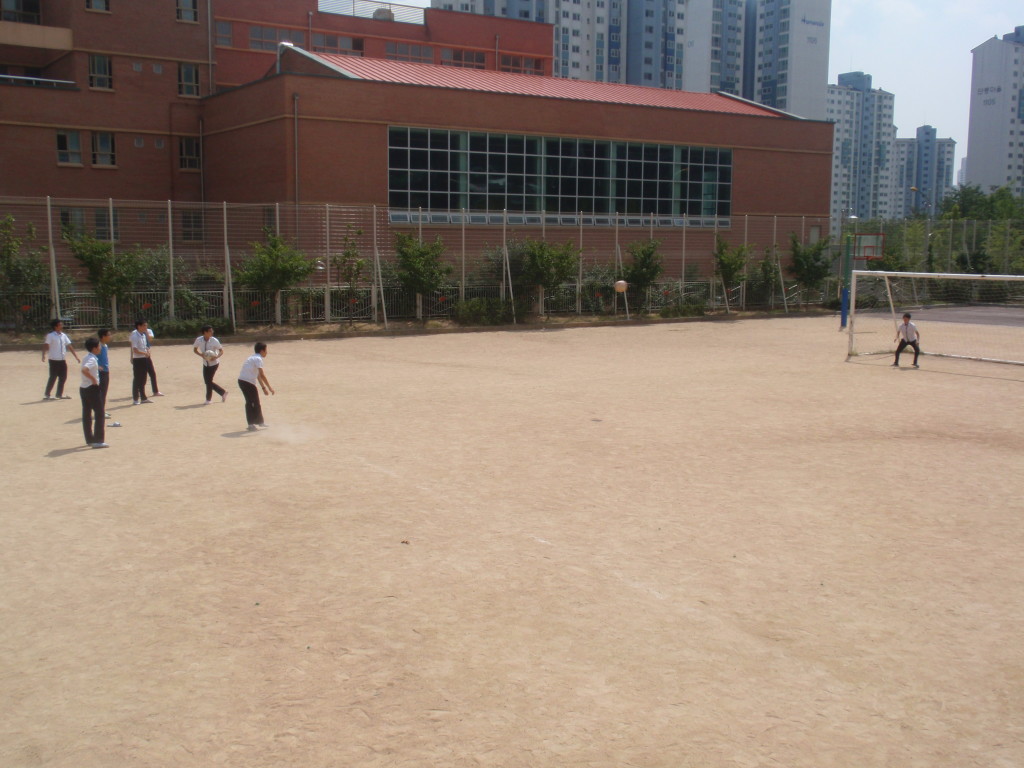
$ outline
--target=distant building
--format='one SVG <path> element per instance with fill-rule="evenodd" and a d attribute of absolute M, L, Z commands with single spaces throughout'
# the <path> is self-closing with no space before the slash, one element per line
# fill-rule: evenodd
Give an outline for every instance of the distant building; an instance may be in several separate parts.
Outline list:
<path fill-rule="evenodd" d="M 834 232 L 842 219 L 853 215 L 859 218 L 890 218 L 901 214 L 893 199 L 896 129 L 894 122 L 894 95 L 881 89 L 873 89 L 871 76 L 860 71 L 838 75 L 838 84 L 828 86 L 826 119 L 834 123 L 831 206 Z"/>
<path fill-rule="evenodd" d="M 832 0 L 668 0 L 658 3 L 641 0 L 591 0 L 585 3 L 547 0 L 432 0 L 433 7 L 476 14 L 546 22 L 555 25 L 553 75 L 564 78 L 650 86 L 699 92 L 725 91 L 811 119 L 824 119 Z"/>
<path fill-rule="evenodd" d="M 931 126 L 925 125 L 916 129 L 916 138 L 896 139 L 892 197 L 894 213 L 897 217 L 907 217 L 921 214 L 931 217 L 937 215 L 943 199 L 953 187 L 955 142 L 952 138 L 940 139 L 936 137 L 936 130 Z"/>
<path fill-rule="evenodd" d="M 986 192 L 1006 186 L 1017 196 L 1024 196 L 1024 26 L 1018 26 L 1012 33 L 992 38 L 973 49 L 973 59 L 966 174 L 966 183 L 980 186 Z"/>

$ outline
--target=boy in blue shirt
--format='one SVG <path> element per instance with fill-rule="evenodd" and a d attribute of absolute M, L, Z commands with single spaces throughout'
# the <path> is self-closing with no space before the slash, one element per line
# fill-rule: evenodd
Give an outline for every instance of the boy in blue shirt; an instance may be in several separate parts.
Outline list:
<path fill-rule="evenodd" d="M 110 329 L 102 328 L 98 332 L 98 339 L 100 343 L 100 350 L 97 356 L 99 371 L 99 379 L 105 418 L 110 418 L 110 414 L 105 412 L 105 406 L 109 384 L 109 364 L 108 343 L 111 337 Z"/>

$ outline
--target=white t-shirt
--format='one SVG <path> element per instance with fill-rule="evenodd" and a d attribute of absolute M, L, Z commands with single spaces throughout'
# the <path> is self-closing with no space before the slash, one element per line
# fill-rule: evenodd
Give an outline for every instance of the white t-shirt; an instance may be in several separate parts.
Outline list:
<path fill-rule="evenodd" d="M 132 359 L 144 358 L 148 347 L 146 334 L 136 329 L 130 333 L 129 339 L 132 351 Z"/>
<path fill-rule="evenodd" d="M 222 345 L 216 337 L 212 336 L 208 339 L 200 335 L 194 342 L 194 348 L 199 350 L 200 353 L 204 353 L 209 350 L 222 350 Z M 213 367 L 218 365 L 220 361 L 220 356 L 208 361 L 204 354 L 203 361 L 203 365 L 207 367 Z"/>
<path fill-rule="evenodd" d="M 907 323 L 900 323 L 898 327 L 898 337 L 908 342 L 914 342 L 917 338 L 917 331 L 916 326 L 912 321 Z"/>
<path fill-rule="evenodd" d="M 80 388 L 84 389 L 91 386 L 96 386 L 99 379 L 99 366 L 97 357 L 94 353 L 90 352 L 84 356 L 81 366 L 81 377 Z M 87 370 L 95 377 L 96 383 L 88 377 L 85 372 Z"/>
<path fill-rule="evenodd" d="M 258 353 L 255 353 L 246 359 L 239 374 L 239 379 L 256 385 L 259 385 L 258 374 L 259 370 L 264 367 L 264 357 Z"/>
<path fill-rule="evenodd" d="M 48 346 L 48 360 L 59 361 L 65 359 L 67 346 L 71 344 L 70 338 L 62 332 L 52 331 L 47 335 L 45 340 Z"/>

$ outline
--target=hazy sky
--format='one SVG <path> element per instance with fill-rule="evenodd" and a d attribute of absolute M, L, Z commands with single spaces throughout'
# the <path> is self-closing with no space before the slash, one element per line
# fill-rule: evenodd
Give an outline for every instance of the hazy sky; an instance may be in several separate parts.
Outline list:
<path fill-rule="evenodd" d="M 895 94 L 895 120 L 899 138 L 913 138 L 917 127 L 928 124 L 936 129 L 939 137 L 956 139 L 956 170 L 967 148 L 972 49 L 995 35 L 1002 37 L 1024 22 L 1024 3 L 1019 0 L 832 0 L 829 83 L 836 83 L 839 73 L 861 71 L 872 75 L 872 86 Z M 398 0 L 402 5 L 429 6 L 430 0 Z"/>
<path fill-rule="evenodd" d="M 933 125 L 940 138 L 956 139 L 956 170 L 967 149 L 972 59 L 971 50 L 992 37 L 1011 33 L 1016 25 L 1024 25 L 1024 4 L 1016 0 L 833 0 L 829 82 L 835 84 L 839 73 L 862 71 L 872 76 L 872 86 L 895 94 L 895 120 L 899 138 L 912 138 L 920 125 Z"/>

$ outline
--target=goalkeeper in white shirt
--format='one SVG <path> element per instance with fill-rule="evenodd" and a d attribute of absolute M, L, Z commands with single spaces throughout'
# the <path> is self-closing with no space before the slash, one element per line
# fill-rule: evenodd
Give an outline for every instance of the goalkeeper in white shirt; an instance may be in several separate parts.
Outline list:
<path fill-rule="evenodd" d="M 919 368 L 918 361 L 920 350 L 919 342 L 920 340 L 920 334 L 915 324 L 911 322 L 911 313 L 904 313 L 902 324 L 898 326 L 895 341 L 899 341 L 895 354 L 894 367 L 899 367 L 899 361 L 901 352 L 908 346 L 913 347 L 914 353 L 913 368 Z"/>

